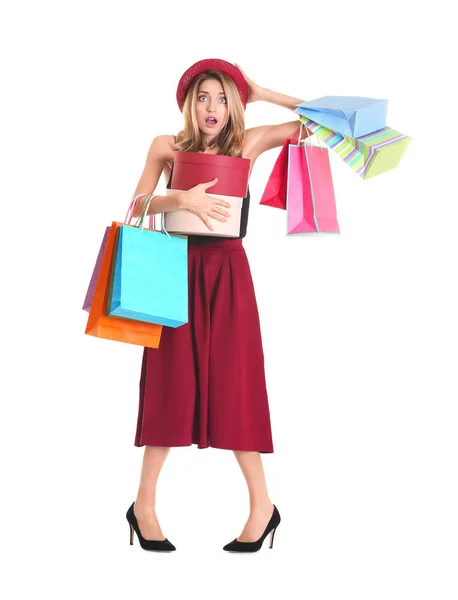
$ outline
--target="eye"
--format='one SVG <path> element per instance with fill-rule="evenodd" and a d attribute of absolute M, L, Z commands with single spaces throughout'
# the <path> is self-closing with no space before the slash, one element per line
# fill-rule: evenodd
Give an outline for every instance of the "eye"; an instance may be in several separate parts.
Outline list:
<path fill-rule="evenodd" d="M 222 97 L 221 100 L 224 100 L 224 103 L 228 103 L 227 102 L 225 97 Z"/>
<path fill-rule="evenodd" d="M 204 95 L 200 95 L 202 96 L 198 96 L 199 101 L 201 98 L 206 98 L 206 96 Z"/>

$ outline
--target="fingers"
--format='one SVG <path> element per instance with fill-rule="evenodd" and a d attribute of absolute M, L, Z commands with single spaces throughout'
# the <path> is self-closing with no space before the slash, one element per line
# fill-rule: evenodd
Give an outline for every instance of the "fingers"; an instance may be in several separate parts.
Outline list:
<path fill-rule="evenodd" d="M 215 178 L 209 182 L 202 183 L 203 189 L 205 190 L 209 187 L 214 186 L 218 180 L 218 178 Z"/>
<path fill-rule="evenodd" d="M 200 213 L 200 217 L 207 227 L 212 231 L 214 231 L 214 228 L 210 221 L 210 218 L 213 219 L 217 220 L 224 223 L 227 222 L 228 219 L 221 215 L 217 212 L 215 211 L 211 211 L 208 215 L 204 213 Z"/>
<path fill-rule="evenodd" d="M 221 199 L 216 198 L 214 203 L 218 205 L 224 206 L 227 207 L 231 207 L 231 204 L 228 202 Z"/>
<path fill-rule="evenodd" d="M 213 211 L 222 215 L 226 217 L 226 219 L 230 218 L 231 216 L 229 212 L 221 208 L 222 206 L 227 207 L 231 207 L 230 203 L 222 199 L 214 199 L 212 210 Z"/>
<path fill-rule="evenodd" d="M 224 210 L 217 206 L 214 206 L 212 210 L 212 212 L 216 213 L 225 217 L 226 217 L 226 221 L 231 216 L 230 213 Z"/>
<path fill-rule="evenodd" d="M 217 211 L 213 210 L 209 215 L 211 217 L 221 222 L 227 222 L 228 218 L 227 218 L 223 216 L 219 213 Z"/>
<path fill-rule="evenodd" d="M 227 211 L 220 207 L 223 206 L 231 206 L 227 201 L 217 199 L 213 204 L 213 206 L 209 213 L 208 212 L 209 216 L 221 222 L 225 223 L 232 215 Z"/>
<path fill-rule="evenodd" d="M 214 231 L 214 229 L 209 219 L 205 213 L 200 213 L 199 215 L 201 219 L 207 227 L 209 229 L 212 231 Z"/>

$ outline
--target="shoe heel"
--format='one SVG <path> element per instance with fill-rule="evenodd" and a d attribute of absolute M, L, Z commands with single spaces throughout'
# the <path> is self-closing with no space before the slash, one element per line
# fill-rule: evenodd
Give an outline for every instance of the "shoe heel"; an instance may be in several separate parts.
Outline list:
<path fill-rule="evenodd" d="M 270 544 L 269 548 L 272 548 L 273 546 L 273 542 L 276 529 L 277 528 L 274 528 L 271 533 L 270 540 Z"/>
<path fill-rule="evenodd" d="M 163 540 L 149 540 L 144 538 L 138 525 L 138 522 L 134 510 L 134 506 L 135 502 L 134 501 L 126 513 L 126 517 L 130 527 L 130 545 L 133 545 L 134 538 L 136 534 L 141 547 L 145 550 L 156 551 L 163 551 L 170 552 L 176 550 L 176 548 L 167 538 Z"/>

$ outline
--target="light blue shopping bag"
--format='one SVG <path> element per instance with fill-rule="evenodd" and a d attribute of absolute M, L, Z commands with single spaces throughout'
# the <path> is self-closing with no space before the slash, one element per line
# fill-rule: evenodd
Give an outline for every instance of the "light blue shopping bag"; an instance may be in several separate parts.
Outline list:
<path fill-rule="evenodd" d="M 317 123 L 335 132 L 354 138 L 362 136 L 384 128 L 386 125 L 387 99 L 377 99 L 354 96 L 326 96 L 312 101 L 298 104 L 294 112 L 300 115 L 305 116 Z"/>
<path fill-rule="evenodd" d="M 162 231 L 150 230 L 123 224 L 119 229 L 116 253 L 113 263 L 112 283 L 107 303 L 107 314 L 119 317 L 163 325 L 175 328 L 188 323 L 188 244 L 187 235 L 169 235 L 162 223 Z"/>

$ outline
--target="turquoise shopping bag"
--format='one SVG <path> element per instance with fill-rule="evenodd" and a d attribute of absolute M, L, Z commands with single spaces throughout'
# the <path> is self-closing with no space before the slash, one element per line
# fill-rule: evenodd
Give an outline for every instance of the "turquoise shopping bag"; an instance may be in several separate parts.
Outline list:
<path fill-rule="evenodd" d="M 150 230 L 123 224 L 119 229 L 115 259 L 113 263 L 112 283 L 107 305 L 107 314 L 119 317 L 163 325 L 175 328 L 188 322 L 188 242 L 186 236 L 168 234 L 163 226 L 162 231 Z"/>
<path fill-rule="evenodd" d="M 386 126 L 387 100 L 353 96 L 326 96 L 312 101 L 298 104 L 294 112 L 340 134 L 355 138 L 380 130 Z"/>

